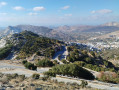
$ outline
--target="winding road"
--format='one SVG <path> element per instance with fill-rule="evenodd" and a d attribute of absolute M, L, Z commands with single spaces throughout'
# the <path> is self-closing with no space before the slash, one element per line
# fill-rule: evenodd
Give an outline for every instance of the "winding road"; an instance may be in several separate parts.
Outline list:
<path fill-rule="evenodd" d="M 55 54 L 52 59 L 52 60 L 56 60 L 61 64 L 63 64 L 58 58 L 59 55 L 61 55 L 60 59 L 63 60 L 61 59 L 65 59 L 65 61 L 68 54 L 67 47 L 66 46 L 62 46 L 62 50 L 55 53 Z"/>

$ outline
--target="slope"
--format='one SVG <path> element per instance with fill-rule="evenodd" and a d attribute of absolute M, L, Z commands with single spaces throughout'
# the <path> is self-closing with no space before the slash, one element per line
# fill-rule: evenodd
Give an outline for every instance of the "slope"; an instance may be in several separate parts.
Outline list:
<path fill-rule="evenodd" d="M 54 54 L 55 50 L 55 48 L 60 47 L 61 43 L 61 42 L 57 40 L 51 39 L 41 36 L 38 35 L 30 31 L 23 31 L 23 32 L 11 35 L 11 36 L 5 38 L 7 39 L 5 39 L 7 43 L 6 43 L 5 47 L 0 49 L 3 49 L 4 52 L 5 50 L 4 48 L 5 48 L 10 45 L 11 45 L 12 51 L 11 49 L 9 53 L 7 53 L 6 57 L 4 57 L 0 56 L 1 57 L 3 57 L 0 59 L 3 59 L 7 57 L 8 55 L 8 54 L 12 53 L 12 52 L 16 54 L 18 56 L 15 58 L 20 59 L 24 59 L 31 56 L 35 53 L 36 55 L 36 52 L 39 56 L 39 54 L 43 56 L 46 56 L 50 58 Z"/>

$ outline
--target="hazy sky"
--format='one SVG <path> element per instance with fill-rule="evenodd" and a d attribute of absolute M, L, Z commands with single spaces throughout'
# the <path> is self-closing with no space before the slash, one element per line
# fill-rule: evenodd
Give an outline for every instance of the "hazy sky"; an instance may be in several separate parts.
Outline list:
<path fill-rule="evenodd" d="M 42 25 L 67 25 L 84 24 L 93 24 L 91 25 L 100 24 L 102 23 L 114 21 L 119 22 L 119 0 L 0 0 L 0 25 L 1 27 L 4 26 L 21 24 L 25 24 Z"/>

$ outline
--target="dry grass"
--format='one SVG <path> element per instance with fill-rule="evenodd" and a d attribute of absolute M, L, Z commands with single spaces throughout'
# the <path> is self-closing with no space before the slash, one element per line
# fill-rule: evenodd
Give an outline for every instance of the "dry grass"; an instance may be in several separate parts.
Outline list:
<path fill-rule="evenodd" d="M 6 90 L 80 90 L 78 89 L 83 90 L 97 90 L 89 87 L 83 88 L 81 88 L 79 84 L 75 83 L 71 84 L 71 83 L 58 82 L 57 80 L 51 80 L 49 77 L 47 80 L 43 81 L 42 78 L 38 79 L 32 79 L 32 77 L 28 78 L 24 78 L 23 80 L 23 76 L 18 75 L 17 77 L 13 78 L 14 74 L 12 75 L 6 75 L 0 74 L 1 79 L 0 80 L 1 83 L 0 84 L 4 84 L 2 85 L 6 87 Z M 9 81 L 8 77 L 11 78 Z"/>

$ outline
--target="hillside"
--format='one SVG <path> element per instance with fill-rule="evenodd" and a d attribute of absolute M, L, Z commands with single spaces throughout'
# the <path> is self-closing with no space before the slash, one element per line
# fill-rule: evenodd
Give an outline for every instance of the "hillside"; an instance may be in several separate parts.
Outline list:
<path fill-rule="evenodd" d="M 44 35 L 52 31 L 53 30 L 43 26 L 39 26 L 27 25 L 26 25 L 19 25 L 15 26 L 11 26 L 7 27 L 5 31 L 4 30 L 4 34 L 17 33 L 19 33 L 25 30 L 31 31 L 35 33 Z"/>
<path fill-rule="evenodd" d="M 16 55 L 14 56 L 18 56 L 15 58 L 20 59 L 24 59 L 31 56 L 36 53 L 41 54 L 41 55 L 49 57 L 49 58 L 52 57 L 53 53 L 54 53 L 56 48 L 60 47 L 61 43 L 61 42 L 57 40 L 51 39 L 44 37 L 38 35 L 30 31 L 23 31 L 23 32 L 16 34 L 14 34 L 10 36 L 5 38 L 4 40 L 6 40 L 6 42 L 5 47 L 1 48 L 1 50 L 3 50 L 0 55 L 0 59 L 4 59 L 12 53 Z M 7 53 L 7 55 L 3 56 L 6 51 Z M 10 47 L 10 49 L 8 48 L 6 47 Z"/>
<path fill-rule="evenodd" d="M 82 31 L 85 32 L 102 32 L 107 33 L 119 30 L 119 27 L 113 26 L 95 26 L 95 27 Z"/>
<path fill-rule="evenodd" d="M 111 38 L 109 39 L 118 38 L 119 36 L 119 31 L 116 31 L 103 35 L 96 37 L 93 38 L 100 39 L 107 39 Z M 91 39 L 92 38 L 88 39 L 91 40 Z"/>
<path fill-rule="evenodd" d="M 60 26 L 53 29 L 59 31 L 60 31 L 68 33 L 73 33 L 78 32 L 76 33 L 89 32 L 108 32 L 106 33 L 116 31 L 119 29 L 119 23 L 115 22 L 110 22 L 100 25 L 94 25 L 96 26 L 90 25 L 80 25 L 70 26 L 66 26 L 68 25 Z"/>

